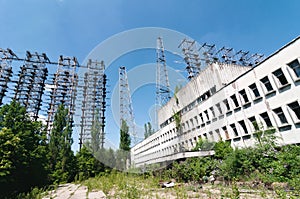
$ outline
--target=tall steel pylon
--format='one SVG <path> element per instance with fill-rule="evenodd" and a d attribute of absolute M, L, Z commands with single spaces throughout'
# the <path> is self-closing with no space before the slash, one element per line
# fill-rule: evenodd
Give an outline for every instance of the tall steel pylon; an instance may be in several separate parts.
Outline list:
<path fill-rule="evenodd" d="M 166 104 L 170 99 L 171 98 L 170 93 L 170 87 L 167 70 L 166 63 L 166 59 L 164 51 L 163 41 L 161 37 L 158 37 L 157 40 L 156 57 L 157 66 L 156 73 L 156 104 L 160 106 L 162 106 Z"/>
<path fill-rule="evenodd" d="M 60 56 L 58 63 L 58 67 L 53 79 L 53 87 L 50 94 L 50 103 L 48 109 L 47 130 L 49 134 L 52 129 L 53 125 L 54 117 L 59 105 L 62 104 L 68 109 L 68 119 L 71 129 L 74 125 L 73 116 L 75 112 L 75 107 L 76 91 L 78 80 L 78 76 L 76 72 L 76 68 L 78 65 L 77 59 L 74 57 L 68 57 Z"/>
<path fill-rule="evenodd" d="M 95 60 L 89 60 L 87 66 L 87 71 L 84 75 L 83 97 L 82 106 L 81 126 L 79 146 L 81 148 L 84 143 L 92 141 L 96 143 L 100 143 L 100 146 L 93 150 L 98 150 L 98 148 L 104 148 L 105 131 L 104 133 L 105 122 L 106 100 L 106 83 L 107 79 L 104 72 L 105 68 L 104 62 Z M 91 132 L 96 131 L 98 132 Z"/>
<path fill-rule="evenodd" d="M 0 48 L 0 105 L 2 105 L 3 101 L 3 99 L 5 96 L 8 90 L 8 84 L 11 80 L 12 74 L 13 74 L 12 69 L 11 62 L 12 64 L 12 58 L 19 58 L 9 49 L 5 50 Z"/>
<path fill-rule="evenodd" d="M 120 106 L 120 127 L 121 129 L 123 119 L 126 122 L 129 128 L 129 133 L 133 141 L 133 145 L 137 143 L 137 137 L 134 117 L 132 104 L 129 86 L 128 81 L 127 74 L 125 66 L 121 66 L 120 68 L 119 66 L 119 96 L 120 102 L 119 100 Z"/>
<path fill-rule="evenodd" d="M 188 73 L 188 78 L 189 80 L 196 76 L 201 70 L 201 59 L 199 53 L 199 46 L 198 48 L 197 43 L 195 40 L 193 41 L 186 39 L 185 39 L 180 43 L 179 48 L 181 48 L 184 55 L 184 60 L 186 63 L 187 64 L 186 69 Z"/>
<path fill-rule="evenodd" d="M 39 112 L 41 108 L 42 102 L 42 98 L 45 88 L 45 82 L 47 78 L 48 71 L 45 64 L 50 62 L 45 53 L 40 54 L 36 53 L 30 53 L 28 50 L 26 53 L 26 58 L 23 66 L 21 66 L 19 74 L 19 78 L 17 84 L 15 88 L 15 93 L 14 100 L 18 101 L 22 105 L 26 108 L 26 110 L 30 116 L 33 120 L 37 120 L 39 117 Z"/>

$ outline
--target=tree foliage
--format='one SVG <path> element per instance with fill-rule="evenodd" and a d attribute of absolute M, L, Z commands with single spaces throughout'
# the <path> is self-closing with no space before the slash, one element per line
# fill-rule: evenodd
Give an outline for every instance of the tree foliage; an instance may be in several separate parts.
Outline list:
<path fill-rule="evenodd" d="M 129 127 L 126 122 L 125 120 L 122 120 L 120 132 L 120 143 L 119 147 L 121 150 L 128 151 L 130 150 L 131 139 L 130 138 L 129 131 Z"/>
<path fill-rule="evenodd" d="M 56 182 L 68 182 L 74 179 L 76 172 L 76 162 L 75 157 L 72 150 L 71 151 L 71 146 L 73 142 L 72 137 L 72 130 L 68 118 L 68 109 L 64 108 L 64 106 L 60 104 L 54 118 L 53 127 L 50 136 L 49 147 L 50 161 L 51 175 L 52 181 Z"/>
<path fill-rule="evenodd" d="M 42 129 L 42 126 L 40 122 L 33 122 L 26 113 L 26 109 L 18 103 L 14 101 L 0 108 L 0 158 L 1 156 L 0 165 L 0 186 L 2 190 L 0 194 L 7 195 L 18 192 L 27 191 L 33 186 L 41 186 L 47 183 L 48 180 L 47 175 L 48 166 L 47 168 L 46 147 L 46 136 Z"/>
<path fill-rule="evenodd" d="M 145 130 L 144 135 L 145 139 L 150 136 L 155 132 L 153 128 L 152 130 L 152 126 L 150 122 L 146 123 L 145 122 L 144 127 Z"/>

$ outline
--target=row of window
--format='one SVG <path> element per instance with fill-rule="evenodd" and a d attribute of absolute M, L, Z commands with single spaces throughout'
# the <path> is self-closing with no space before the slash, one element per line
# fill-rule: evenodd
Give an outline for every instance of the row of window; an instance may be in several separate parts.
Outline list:
<path fill-rule="evenodd" d="M 194 130 L 195 126 L 199 127 L 199 122 L 201 122 L 201 126 L 210 123 L 219 116 L 219 117 L 226 113 L 231 112 L 232 108 L 235 110 L 241 106 L 247 105 L 251 106 L 250 98 L 254 101 L 262 97 L 260 92 L 263 92 L 266 96 L 274 91 L 274 84 L 279 90 L 289 84 L 287 76 L 290 72 L 287 70 L 292 70 L 294 73 L 290 79 L 298 80 L 300 77 L 300 65 L 298 59 L 297 59 L 286 65 L 288 65 L 290 69 L 286 68 L 280 68 L 272 72 L 270 76 L 265 76 L 256 83 L 249 85 L 248 88 L 243 89 L 232 95 L 228 99 L 224 99 L 223 101 L 216 104 L 215 107 L 211 107 L 199 114 L 199 120 L 197 116 L 191 118 L 182 124 L 184 130 L 189 131 L 192 129 Z M 276 124 L 273 124 L 267 112 L 261 113 L 260 116 L 264 122 L 267 127 L 276 126 L 280 127 L 285 124 L 288 124 L 287 116 L 287 110 L 296 124 L 300 121 L 300 111 L 299 102 L 295 101 L 287 105 L 288 109 L 283 110 L 283 107 L 279 107 L 272 110 L 276 117 Z M 156 138 L 147 142 L 148 147 L 140 146 L 145 148 L 141 153 L 171 140 L 177 136 L 175 128 L 170 130 Z M 237 122 L 239 128 L 243 129 L 244 134 L 248 134 L 250 130 L 248 130 L 245 122 L 242 120 Z M 235 123 L 229 125 L 235 137 L 240 136 Z M 193 102 L 188 106 L 188 110 L 194 109 L 192 108 L 197 104 Z M 226 129 L 222 129 L 225 134 L 225 137 L 229 139 L 229 135 L 226 133 L 227 127 L 225 126 Z M 247 119 L 252 122 L 256 121 L 254 116 Z M 218 110 L 219 115 L 216 114 L 215 110 Z M 275 81 L 270 81 L 270 77 Z M 257 85 L 261 85 L 260 90 Z M 203 134 L 204 138 L 208 135 Z M 200 100 L 199 103 L 203 101 L 204 100 Z"/>

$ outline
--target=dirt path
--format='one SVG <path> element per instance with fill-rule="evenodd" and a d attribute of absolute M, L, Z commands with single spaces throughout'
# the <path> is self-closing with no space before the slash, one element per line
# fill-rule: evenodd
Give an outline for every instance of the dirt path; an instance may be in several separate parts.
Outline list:
<path fill-rule="evenodd" d="M 61 184 L 63 185 L 59 185 L 57 189 L 49 192 L 49 194 L 45 197 L 42 199 L 104 199 L 106 198 L 105 194 L 101 191 L 90 191 L 89 193 L 87 187 L 82 185 L 76 184 Z"/>

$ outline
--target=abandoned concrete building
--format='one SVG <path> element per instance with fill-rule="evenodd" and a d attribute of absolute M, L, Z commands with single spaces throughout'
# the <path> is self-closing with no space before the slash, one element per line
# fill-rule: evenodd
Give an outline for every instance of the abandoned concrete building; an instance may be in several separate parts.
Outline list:
<path fill-rule="evenodd" d="M 195 146 L 199 138 L 205 139 L 216 142 L 221 140 L 230 142 L 232 147 L 246 147 L 254 144 L 253 132 L 255 132 L 254 121 L 262 125 L 263 129 L 273 128 L 277 129 L 275 133 L 280 139 L 281 144 L 291 144 L 300 143 L 300 36 L 268 57 L 263 61 L 254 67 L 220 63 L 216 62 L 209 65 L 190 81 L 158 111 L 158 118 L 159 130 L 155 133 L 136 145 L 131 150 L 131 161 L 136 167 L 194 156 L 210 155 L 211 151 L 190 152 Z"/>

